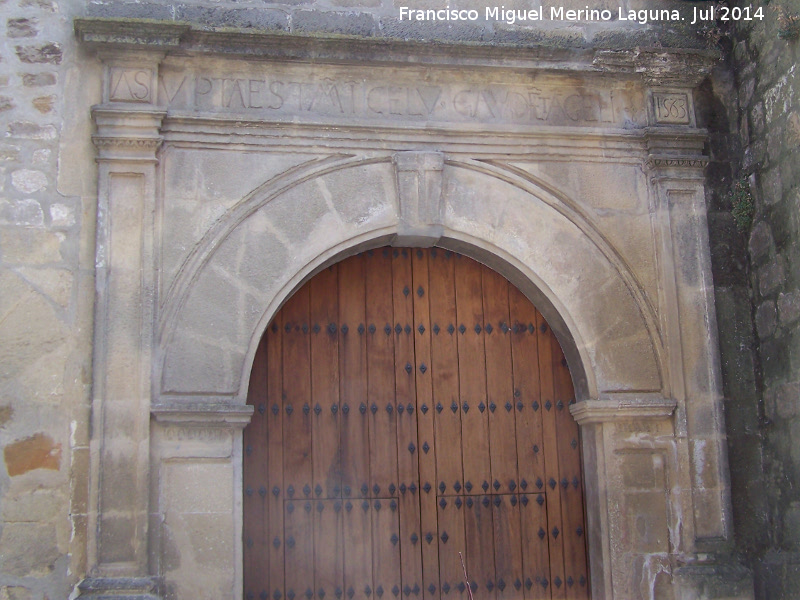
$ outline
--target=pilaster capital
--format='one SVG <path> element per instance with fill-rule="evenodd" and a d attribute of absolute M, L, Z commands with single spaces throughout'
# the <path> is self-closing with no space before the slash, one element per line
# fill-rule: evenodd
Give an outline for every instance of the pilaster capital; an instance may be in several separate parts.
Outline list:
<path fill-rule="evenodd" d="M 570 406 L 570 410 L 578 424 L 582 426 L 627 420 L 656 419 L 665 419 L 671 416 L 677 405 L 676 400 L 653 394 L 644 395 L 638 394 L 613 394 L 594 400 L 584 400 Z"/>
<path fill-rule="evenodd" d="M 150 412 L 155 421 L 164 425 L 195 427 L 218 427 L 242 429 L 250 422 L 254 408 L 249 405 L 235 404 L 231 402 L 163 400 L 152 404 Z"/>
<path fill-rule="evenodd" d="M 144 107 L 98 106 L 93 108 L 92 115 L 96 125 L 96 133 L 91 137 L 98 150 L 98 160 L 139 161 L 156 162 L 156 152 L 163 140 L 160 131 L 161 123 L 167 112 Z"/>

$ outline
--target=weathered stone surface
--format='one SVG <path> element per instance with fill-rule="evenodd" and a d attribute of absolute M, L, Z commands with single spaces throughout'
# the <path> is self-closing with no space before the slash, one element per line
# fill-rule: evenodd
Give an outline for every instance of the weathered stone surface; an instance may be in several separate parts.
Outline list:
<path fill-rule="evenodd" d="M 38 21 L 34 18 L 16 18 L 7 20 L 7 36 L 10 38 L 20 38 L 35 37 L 38 33 Z"/>
<path fill-rule="evenodd" d="M 324 31 L 329 33 L 368 36 L 373 35 L 376 27 L 374 19 L 369 14 L 361 14 L 357 16 L 328 12 L 298 10 L 293 13 L 293 29 L 300 32 L 307 31 Z"/>
<path fill-rule="evenodd" d="M 759 221 L 753 228 L 750 237 L 749 247 L 751 256 L 754 260 L 758 260 L 767 255 L 773 247 L 772 233 L 767 222 L 763 221 Z"/>
<path fill-rule="evenodd" d="M 777 307 L 781 325 L 786 326 L 796 321 L 800 316 L 800 289 L 793 292 L 785 293 L 781 292 L 778 297 Z"/>
<path fill-rule="evenodd" d="M 44 214 L 41 206 L 38 201 L 31 199 L 25 199 L 14 201 L 0 200 L 0 225 L 12 225 L 26 227 L 42 227 L 44 223 Z"/>
<path fill-rule="evenodd" d="M 765 393 L 766 407 L 767 413 L 770 419 L 774 421 L 778 421 L 800 417 L 800 382 L 794 382 L 777 385 Z"/>
<path fill-rule="evenodd" d="M 43 72 L 41 73 L 24 73 L 22 76 L 22 82 L 25 87 L 45 87 L 55 85 L 57 81 L 56 73 Z"/>
<path fill-rule="evenodd" d="M 20 475 L 36 469 L 43 469 L 58 470 L 61 465 L 61 444 L 57 444 L 47 435 L 40 432 L 30 437 L 16 441 L 5 446 L 3 451 L 5 464 L 9 476 Z"/>
<path fill-rule="evenodd" d="M 758 271 L 759 291 L 763 297 L 769 295 L 779 288 L 785 282 L 785 271 L 782 262 L 778 258 L 774 258 Z"/>
<path fill-rule="evenodd" d="M 56 128 L 51 125 L 40 125 L 27 121 L 17 121 L 9 123 L 8 128 L 8 134 L 12 137 L 27 139 L 44 140 L 52 140 L 56 138 L 57 134 Z"/>
<path fill-rule="evenodd" d="M 16 229 L 4 232 L 0 241 L 0 249 L 6 262 L 12 264 L 42 264 L 60 262 L 62 258 L 60 249 L 62 241 L 62 237 L 55 233 L 45 231 Z"/>
<path fill-rule="evenodd" d="M 60 65 L 64 54 L 59 43 L 48 43 L 40 46 L 17 46 L 15 49 L 19 60 L 24 63 L 35 64 L 51 64 Z"/>
<path fill-rule="evenodd" d="M 28 194 L 37 192 L 47 187 L 47 177 L 42 171 L 26 169 L 22 169 L 13 172 L 11 175 L 12 181 L 12 185 L 21 192 Z"/>
<path fill-rule="evenodd" d="M 52 112 L 53 110 L 55 100 L 55 96 L 44 96 L 42 97 L 38 97 L 32 100 L 32 104 L 36 110 L 43 114 L 47 114 Z"/>
<path fill-rule="evenodd" d="M 774 302 L 770 301 L 766 301 L 758 309 L 756 313 L 756 325 L 759 336 L 763 338 L 771 335 L 774 333 L 777 323 L 777 313 Z"/>

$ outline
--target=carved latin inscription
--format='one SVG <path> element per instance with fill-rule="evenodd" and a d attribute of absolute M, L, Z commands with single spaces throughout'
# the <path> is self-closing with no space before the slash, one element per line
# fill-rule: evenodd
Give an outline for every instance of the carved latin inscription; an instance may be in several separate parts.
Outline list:
<path fill-rule="evenodd" d="M 254 119 L 279 119 L 291 117 L 394 121 L 554 125 L 605 126 L 613 123 L 626 124 L 638 120 L 638 111 L 627 94 L 611 89 L 594 89 L 511 84 L 472 84 L 460 82 L 436 82 L 407 77 L 390 79 L 338 75 L 321 77 L 313 73 L 302 76 L 296 72 L 223 76 L 207 73 L 190 74 L 174 72 L 162 75 L 159 82 L 159 104 L 173 110 L 201 113 L 226 113 L 245 114 Z"/>
<path fill-rule="evenodd" d="M 153 76 L 152 70 L 148 69 L 135 69 L 120 67 L 111 67 L 109 70 L 108 82 L 109 88 L 109 100 L 112 102 L 126 102 L 147 103 L 151 103 L 151 83 Z"/>
<path fill-rule="evenodd" d="M 684 93 L 654 93 L 653 98 L 655 117 L 657 124 L 690 124 L 690 108 L 688 95 Z"/>

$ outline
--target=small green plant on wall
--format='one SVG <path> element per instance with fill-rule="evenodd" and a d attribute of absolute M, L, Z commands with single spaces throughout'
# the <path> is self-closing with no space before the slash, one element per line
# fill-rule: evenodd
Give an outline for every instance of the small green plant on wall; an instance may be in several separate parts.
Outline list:
<path fill-rule="evenodd" d="M 747 178 L 741 178 L 734 183 L 730 196 L 732 207 L 732 215 L 736 224 L 737 229 L 741 232 L 745 232 L 749 231 L 752 224 L 755 208 L 749 184 Z"/>

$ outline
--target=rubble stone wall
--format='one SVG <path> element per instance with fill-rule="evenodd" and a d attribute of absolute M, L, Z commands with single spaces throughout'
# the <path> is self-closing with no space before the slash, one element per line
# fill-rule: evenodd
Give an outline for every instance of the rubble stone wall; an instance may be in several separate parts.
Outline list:
<path fill-rule="evenodd" d="M 719 103 L 711 139 L 712 166 L 709 170 L 708 199 L 725 394 L 737 550 L 754 571 L 757 598 L 789 598 L 800 591 L 800 499 L 796 491 L 800 485 L 800 254 L 800 73 L 797 65 L 800 60 L 800 6 L 796 1 L 756 2 L 766 12 L 764 21 L 740 22 L 732 33 L 732 49 L 727 65 L 714 80 L 718 98 L 728 98 Z M 747 202 L 749 193 L 754 206 L 753 221 L 738 232 L 733 214 L 737 203 Z"/>

